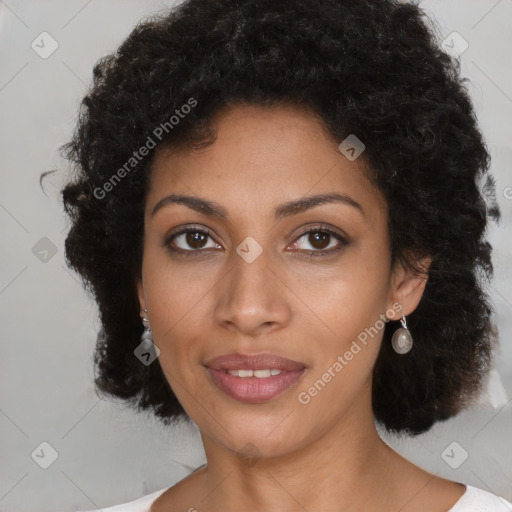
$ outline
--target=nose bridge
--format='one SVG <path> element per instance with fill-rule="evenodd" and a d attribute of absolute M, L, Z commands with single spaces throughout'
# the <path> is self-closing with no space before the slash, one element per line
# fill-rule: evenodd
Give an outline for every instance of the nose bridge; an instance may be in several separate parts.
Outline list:
<path fill-rule="evenodd" d="M 290 310 L 281 286 L 276 281 L 272 268 L 276 263 L 272 256 L 270 249 L 261 245 L 253 238 L 248 237 L 232 250 L 230 257 L 231 269 L 221 289 L 215 310 L 215 316 L 218 323 L 227 326 L 235 327 L 248 334 L 257 330 L 262 325 L 271 324 L 275 327 L 288 321 Z"/>

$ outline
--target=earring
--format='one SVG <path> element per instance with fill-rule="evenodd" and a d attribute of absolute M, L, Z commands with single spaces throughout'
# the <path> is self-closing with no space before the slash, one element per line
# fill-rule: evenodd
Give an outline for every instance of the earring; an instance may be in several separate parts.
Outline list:
<path fill-rule="evenodd" d="M 147 315 L 148 313 L 147 309 L 145 309 L 140 311 L 141 320 L 143 325 L 144 325 L 145 329 L 141 336 L 141 342 L 147 340 L 152 343 L 153 343 L 152 335 L 150 327 L 149 319 Z"/>
<path fill-rule="evenodd" d="M 397 329 L 394 333 L 392 337 L 391 343 L 393 348 L 395 352 L 399 354 L 403 354 L 407 353 L 412 349 L 413 343 L 412 335 L 407 327 L 406 321 L 406 317 L 404 314 L 401 320 L 402 327 Z"/>

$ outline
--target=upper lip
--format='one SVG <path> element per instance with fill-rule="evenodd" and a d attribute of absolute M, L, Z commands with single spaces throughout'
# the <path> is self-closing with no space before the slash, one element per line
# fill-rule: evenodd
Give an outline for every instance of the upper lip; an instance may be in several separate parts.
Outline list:
<path fill-rule="evenodd" d="M 246 370 L 278 369 L 284 371 L 290 371 L 299 370 L 305 368 L 304 364 L 271 353 L 251 354 L 232 353 L 216 357 L 207 361 L 204 365 L 212 369 L 224 371 L 241 369 Z"/>

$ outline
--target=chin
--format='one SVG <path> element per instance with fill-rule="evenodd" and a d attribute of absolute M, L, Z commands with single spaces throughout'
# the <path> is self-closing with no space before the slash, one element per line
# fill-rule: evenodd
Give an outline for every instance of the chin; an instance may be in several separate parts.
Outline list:
<path fill-rule="evenodd" d="M 211 418 L 206 419 L 209 425 L 204 425 L 204 431 L 227 449 L 238 455 L 267 458 L 283 456 L 307 445 L 314 426 L 308 427 L 305 418 L 300 418 L 293 413 L 289 414 L 291 408 L 280 407 L 275 413 L 268 412 L 264 413 L 262 409 L 254 410 L 248 412 L 234 411 L 223 413 L 217 408 L 217 412 L 222 420 L 220 424 L 212 422 Z M 199 425 L 200 430 L 203 431 L 203 427 Z"/>

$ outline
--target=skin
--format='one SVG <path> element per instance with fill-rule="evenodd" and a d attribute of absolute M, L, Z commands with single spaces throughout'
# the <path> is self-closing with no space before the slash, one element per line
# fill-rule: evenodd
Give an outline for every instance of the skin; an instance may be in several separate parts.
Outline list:
<path fill-rule="evenodd" d="M 425 512 L 426 503 L 430 512 L 448 511 L 463 493 L 466 487 L 422 471 L 389 448 L 380 438 L 375 427 L 371 405 L 372 371 L 382 339 L 382 329 L 307 404 L 300 403 L 297 396 L 315 383 L 350 348 L 356 336 L 398 306 L 402 309 L 392 320 L 411 313 L 419 304 L 426 281 L 399 264 L 391 265 L 387 225 L 388 209 L 382 193 L 367 180 L 363 157 L 350 161 L 338 151 L 338 144 L 311 113 L 294 107 L 265 107 L 238 105 L 216 115 L 213 125 L 218 136 L 213 144 L 198 151 L 183 147 L 159 151 L 154 162 L 146 204 L 142 280 L 136 283 L 141 309 L 147 308 L 155 345 L 160 349 L 159 363 L 180 403 L 200 429 L 208 464 L 167 490 L 151 507 L 153 512 L 195 509 L 199 511 L 271 510 L 290 511 L 317 510 Z M 204 361 L 231 352 L 253 353 L 270 352 L 303 363 L 307 369 L 296 385 L 265 403 L 247 404 L 229 397 L 211 382 Z M 341 202 L 325 203 L 276 221 L 273 210 L 283 202 L 334 191 L 356 200 L 363 210 Z M 227 221 L 194 210 L 183 204 L 168 204 L 152 214 L 156 205 L 169 194 L 185 194 L 213 201 L 228 211 Z M 183 235 L 169 242 L 171 230 L 186 225 L 210 230 L 211 236 L 190 246 Z M 250 264 L 235 250 L 250 235 L 262 247 L 262 253 Z M 323 245 L 300 230 L 314 228 L 321 233 L 326 226 L 349 240 L 346 244 L 331 235 Z M 189 257 L 170 252 L 172 246 L 197 253 Z M 327 256 L 309 256 L 314 250 Z"/>

